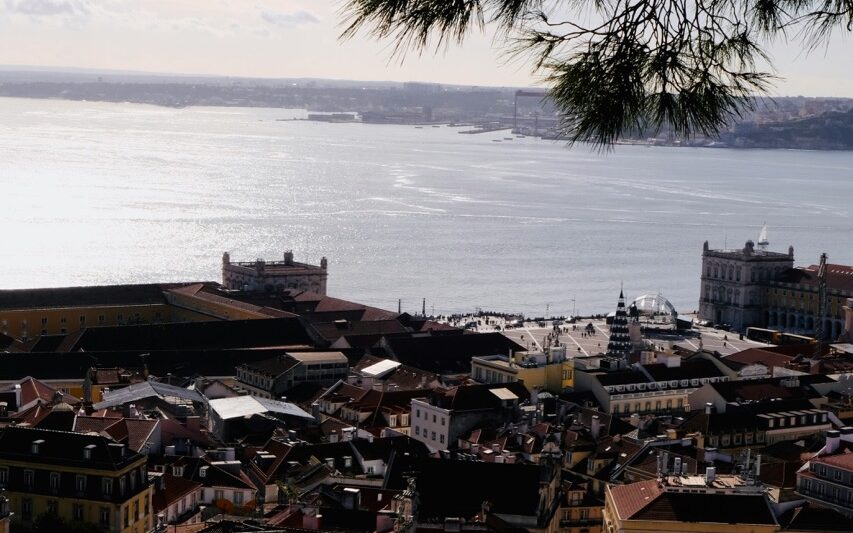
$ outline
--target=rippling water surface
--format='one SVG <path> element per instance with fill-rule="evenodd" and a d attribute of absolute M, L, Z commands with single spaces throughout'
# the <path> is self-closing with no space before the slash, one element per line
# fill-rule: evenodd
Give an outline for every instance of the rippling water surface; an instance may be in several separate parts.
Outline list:
<path fill-rule="evenodd" d="M 325 254 L 330 262 L 329 293 L 393 309 L 402 297 L 404 310 L 420 310 L 422 297 L 435 312 L 467 312 L 477 307 L 542 315 L 549 303 L 552 313 L 570 313 L 574 304 L 580 313 L 611 310 L 622 282 L 629 296 L 661 291 L 684 313 L 697 307 L 702 242 L 707 239 L 714 247 L 741 246 L 767 222 L 773 247 L 783 250 L 793 243 L 798 264 L 816 264 L 820 251 L 827 251 L 832 262 L 853 264 L 853 153 L 655 148 L 622 146 L 604 155 L 554 142 L 509 137 L 508 132 L 461 136 L 452 128 L 317 123 L 282 120 L 301 116 L 301 111 L 235 108 L 172 109 L 141 105 L 11 99 L 0 99 L 0 229 L 5 260 L 0 273 L 0 288 L 189 280 L 218 280 L 221 253 L 228 249 L 234 259 L 277 258 L 290 247 L 298 260 L 318 261 Z"/>

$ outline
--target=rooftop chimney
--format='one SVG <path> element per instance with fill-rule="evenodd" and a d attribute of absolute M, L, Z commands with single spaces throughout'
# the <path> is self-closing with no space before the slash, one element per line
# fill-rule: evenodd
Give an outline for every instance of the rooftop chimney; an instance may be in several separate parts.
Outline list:
<path fill-rule="evenodd" d="M 31 446 L 31 454 L 35 455 L 39 454 L 41 445 L 45 442 L 43 439 L 40 439 L 32 441 Z"/>
<path fill-rule="evenodd" d="M 713 403 L 709 402 L 708 401 L 705 405 L 705 414 L 711 414 L 713 411 Z"/>
<path fill-rule="evenodd" d="M 359 510 L 361 505 L 361 496 L 359 488 L 352 488 L 348 487 L 343 489 L 342 496 L 342 503 L 344 507 L 349 510 Z"/>
<path fill-rule="evenodd" d="M 716 472 L 716 468 L 714 466 L 710 466 L 706 468 L 705 477 L 706 484 L 710 485 L 715 479 Z"/>
<path fill-rule="evenodd" d="M 824 454 L 834 454 L 838 450 L 840 439 L 840 432 L 837 430 L 829 430 L 826 434 L 826 438 L 824 450 Z"/>
<path fill-rule="evenodd" d="M 847 426 L 843 426 L 839 431 L 841 440 L 847 442 L 853 442 L 853 427 Z"/>
<path fill-rule="evenodd" d="M 600 418 L 597 414 L 592 416 L 590 431 L 593 438 L 597 440 L 600 436 L 601 426 Z"/>

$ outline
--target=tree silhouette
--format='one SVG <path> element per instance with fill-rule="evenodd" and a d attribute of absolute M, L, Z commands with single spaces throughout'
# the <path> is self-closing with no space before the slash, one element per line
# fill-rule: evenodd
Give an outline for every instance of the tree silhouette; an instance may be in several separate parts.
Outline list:
<path fill-rule="evenodd" d="M 659 131 L 665 127 L 684 137 L 716 134 L 734 118 L 757 105 L 754 96 L 766 93 L 774 81 L 773 66 L 764 48 L 774 39 L 790 39 L 809 50 L 826 43 L 832 31 L 853 31 L 853 0 L 518 0 L 347 0 L 342 11 L 344 40 L 363 30 L 377 38 L 393 41 L 395 55 L 463 42 L 471 31 L 493 26 L 507 43 L 508 53 L 529 57 L 533 71 L 544 75 L 561 120 L 561 130 L 569 139 L 607 146 L 626 133 L 643 130 Z"/>

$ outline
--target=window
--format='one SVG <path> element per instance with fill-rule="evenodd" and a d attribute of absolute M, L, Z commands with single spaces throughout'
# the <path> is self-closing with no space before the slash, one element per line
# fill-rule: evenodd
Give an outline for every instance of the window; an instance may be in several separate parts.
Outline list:
<path fill-rule="evenodd" d="M 441 420 L 441 425 L 444 426 L 445 426 L 446 421 L 445 417 L 442 417 Z"/>
<path fill-rule="evenodd" d="M 432 431 L 431 434 L 431 440 L 435 441 L 436 439 L 436 435 L 435 431 Z"/>
<path fill-rule="evenodd" d="M 4 485 L 8 483 L 8 478 L 9 472 L 8 468 L 4 467 L 0 469 L 0 484 Z"/>
<path fill-rule="evenodd" d="M 86 489 L 86 476 L 82 475 L 77 475 L 75 478 L 75 487 L 78 493 L 79 492 L 84 492 Z"/>
<path fill-rule="evenodd" d="M 102 491 L 104 496 L 112 496 L 113 488 L 113 483 L 112 479 L 108 478 L 102 478 Z"/>
<path fill-rule="evenodd" d="M 31 470 L 24 470 L 24 485 L 29 488 L 32 488 L 34 483 L 34 472 Z"/>
<path fill-rule="evenodd" d="M 243 493 L 240 491 L 234 491 L 234 501 L 233 503 L 237 505 L 242 505 L 243 503 Z"/>
<path fill-rule="evenodd" d="M 130 483 L 130 487 L 131 491 L 135 490 L 136 486 L 136 471 L 132 471 L 129 473 Z"/>
<path fill-rule="evenodd" d="M 85 315 L 80 315 L 79 320 L 80 324 L 83 325 L 85 324 L 86 320 L 86 319 Z"/>
<path fill-rule="evenodd" d="M 32 498 L 22 498 L 21 503 L 21 507 L 22 519 L 28 521 L 32 519 Z"/>
<path fill-rule="evenodd" d="M 224 494 L 223 490 L 215 490 L 214 493 L 214 500 L 223 500 L 224 498 Z"/>
<path fill-rule="evenodd" d="M 50 488 L 53 492 L 59 490 L 60 486 L 60 474 L 56 472 L 51 472 L 49 478 Z"/>
<path fill-rule="evenodd" d="M 57 515 L 58 513 L 58 502 L 55 500 L 48 500 L 47 503 L 47 513 L 50 514 Z"/>
<path fill-rule="evenodd" d="M 130 506 L 126 506 L 123 510 L 123 523 L 125 528 L 129 527 L 130 521 Z"/>
<path fill-rule="evenodd" d="M 133 511 L 134 521 L 138 521 L 140 517 L 139 502 L 139 500 L 137 500 L 133 502 Z"/>
<path fill-rule="evenodd" d="M 84 517 L 83 505 L 79 504 L 73 504 L 72 509 L 72 515 L 74 520 L 79 521 L 83 521 Z"/>
<path fill-rule="evenodd" d="M 119 491 L 122 496 L 126 493 L 126 481 L 125 477 L 121 477 L 120 479 L 119 477 Z"/>
<path fill-rule="evenodd" d="M 440 443 L 444 444 L 445 440 L 445 435 L 441 434 L 440 437 Z"/>
<path fill-rule="evenodd" d="M 420 435 L 420 428 L 419 426 L 415 426 L 415 435 L 418 436 Z"/>
<path fill-rule="evenodd" d="M 99 514 L 99 524 L 102 526 L 109 526 L 110 520 L 110 509 L 107 507 L 101 507 Z"/>
<path fill-rule="evenodd" d="M 437 422 L 437 418 L 436 414 L 433 414 L 433 423 L 436 423 Z"/>

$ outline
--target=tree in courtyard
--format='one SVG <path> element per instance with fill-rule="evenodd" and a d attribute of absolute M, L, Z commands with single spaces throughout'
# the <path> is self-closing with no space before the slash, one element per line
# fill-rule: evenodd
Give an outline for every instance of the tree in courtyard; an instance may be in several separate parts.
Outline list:
<path fill-rule="evenodd" d="M 400 55 L 411 49 L 418 52 L 452 43 L 461 44 L 470 32 L 494 25 L 498 36 L 506 39 L 508 53 L 531 58 L 533 71 L 544 75 L 560 118 L 560 130 L 572 141 L 587 141 L 605 147 L 629 132 L 669 128 L 673 133 L 687 138 L 698 134 L 713 135 L 757 104 L 756 95 L 765 94 L 776 77 L 765 47 L 775 39 L 790 39 L 809 50 L 824 45 L 833 31 L 853 31 L 853 0 L 367 0 L 346 0 L 342 13 L 345 26 L 341 38 L 348 38 L 363 30 L 377 38 L 393 41 L 395 54 Z"/>

